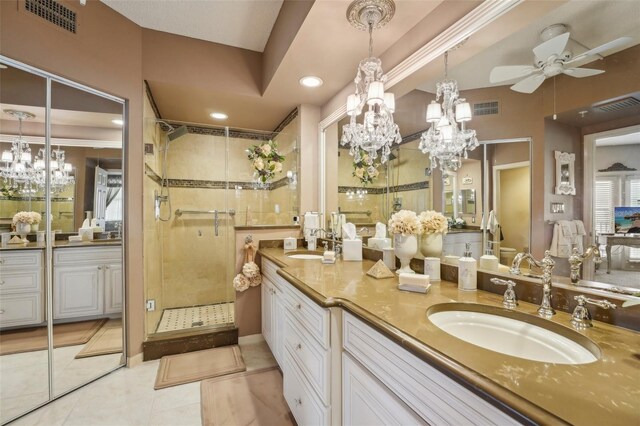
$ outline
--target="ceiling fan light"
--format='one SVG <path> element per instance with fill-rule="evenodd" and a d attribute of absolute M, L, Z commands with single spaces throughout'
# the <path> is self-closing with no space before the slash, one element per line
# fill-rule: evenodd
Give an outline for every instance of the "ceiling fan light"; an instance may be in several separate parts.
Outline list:
<path fill-rule="evenodd" d="M 468 102 L 464 102 L 457 105 L 456 104 L 455 114 L 457 123 L 458 122 L 464 122 L 469 121 L 472 119 L 471 108 L 469 103 Z"/>
<path fill-rule="evenodd" d="M 384 101 L 384 86 L 382 82 L 378 81 L 375 81 L 370 83 L 368 90 L 367 97 L 367 105 L 381 105 Z"/>
<path fill-rule="evenodd" d="M 426 122 L 434 124 L 437 123 L 440 119 L 442 115 L 441 106 L 434 101 L 430 101 L 432 102 L 427 106 L 426 118 Z"/>

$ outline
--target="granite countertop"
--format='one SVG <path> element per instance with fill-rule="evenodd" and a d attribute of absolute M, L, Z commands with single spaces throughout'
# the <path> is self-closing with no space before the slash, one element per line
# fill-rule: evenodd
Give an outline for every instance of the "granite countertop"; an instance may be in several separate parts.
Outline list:
<path fill-rule="evenodd" d="M 58 240 L 54 242 L 53 248 L 80 247 L 85 247 L 118 246 L 122 245 L 122 241 L 114 239 L 112 240 L 104 239 L 106 240 L 94 240 L 85 242 L 71 243 L 67 240 Z M 33 250 L 35 249 L 42 250 L 46 249 L 44 243 L 28 242 L 30 243 L 16 244 L 11 244 L 6 246 L 0 247 L 0 251 L 23 250 Z"/>
<path fill-rule="evenodd" d="M 261 248 L 259 253 L 282 268 L 277 273 L 321 306 L 339 306 L 358 316 L 401 345 L 474 391 L 486 394 L 489 398 L 512 408 L 537 423 L 546 424 L 554 423 L 623 425 L 640 424 L 640 333 L 596 321 L 593 328 L 578 332 L 595 342 L 601 351 L 601 358 L 592 364 L 568 365 L 531 361 L 494 352 L 460 340 L 439 329 L 427 319 L 426 310 L 435 304 L 453 302 L 476 303 L 501 307 L 502 296 L 482 291 L 462 292 L 457 289 L 457 284 L 445 281 L 433 284 L 428 294 L 407 293 L 397 290 L 398 278 L 377 280 L 364 274 L 373 266 L 374 261 L 350 262 L 337 261 L 335 265 L 326 265 L 318 261 L 288 259 L 281 248 Z M 559 311 L 550 321 L 569 328 L 570 314 Z M 534 314 L 538 306 L 521 301 L 516 311 Z"/>

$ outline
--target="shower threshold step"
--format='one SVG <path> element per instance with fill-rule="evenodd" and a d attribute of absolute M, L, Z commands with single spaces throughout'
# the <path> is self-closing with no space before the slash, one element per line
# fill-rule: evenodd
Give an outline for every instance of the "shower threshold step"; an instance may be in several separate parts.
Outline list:
<path fill-rule="evenodd" d="M 226 326 L 204 326 L 159 333 L 149 335 L 143 345 L 143 360 L 146 361 L 158 359 L 164 356 L 177 354 L 230 345 L 234 345 L 238 343 L 238 328 L 233 325 Z"/>

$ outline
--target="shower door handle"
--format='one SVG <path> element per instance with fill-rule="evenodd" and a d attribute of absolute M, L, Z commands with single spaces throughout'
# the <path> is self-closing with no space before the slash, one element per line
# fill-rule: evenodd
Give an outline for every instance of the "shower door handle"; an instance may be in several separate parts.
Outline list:
<path fill-rule="evenodd" d="M 219 221 L 218 210 L 214 210 L 214 224 L 215 236 L 217 237 L 219 234 Z"/>

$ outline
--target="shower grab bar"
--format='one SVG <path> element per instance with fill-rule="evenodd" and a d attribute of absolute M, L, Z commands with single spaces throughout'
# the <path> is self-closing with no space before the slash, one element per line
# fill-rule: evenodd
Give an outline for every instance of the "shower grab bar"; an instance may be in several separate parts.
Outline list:
<path fill-rule="evenodd" d="M 216 215 L 223 214 L 228 214 L 231 216 L 235 216 L 236 212 L 236 211 L 232 209 L 228 211 L 214 210 L 207 210 L 209 211 L 201 210 L 185 210 L 177 209 L 175 212 L 176 217 L 180 217 L 184 214 L 212 214 Z"/>
<path fill-rule="evenodd" d="M 365 211 L 339 211 L 339 213 L 347 215 L 347 214 L 356 215 L 364 215 L 371 216 L 372 212 L 373 211 L 367 210 Z"/>
<path fill-rule="evenodd" d="M 214 214 L 214 228 L 216 238 L 219 234 L 219 214 L 227 214 L 233 217 L 235 216 L 236 212 L 235 210 L 231 209 L 227 211 L 211 210 L 207 211 L 199 210 L 185 210 L 177 209 L 175 212 L 175 216 L 178 217 L 182 216 L 184 214 Z"/>

